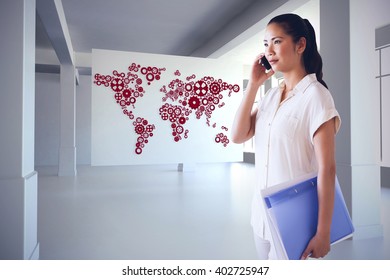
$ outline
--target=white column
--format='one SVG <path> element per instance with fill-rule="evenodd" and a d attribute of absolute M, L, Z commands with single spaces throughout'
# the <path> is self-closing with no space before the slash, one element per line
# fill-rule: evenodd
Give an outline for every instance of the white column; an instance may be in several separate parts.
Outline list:
<path fill-rule="evenodd" d="M 320 21 L 321 51 L 324 64 L 324 79 L 327 83 L 332 93 L 338 110 L 342 119 L 342 125 L 336 139 L 336 156 L 338 177 L 347 203 L 351 212 L 353 223 L 355 227 L 354 239 L 378 237 L 384 234 L 380 219 L 380 178 L 379 153 L 379 96 L 375 78 L 376 70 L 374 61 L 376 61 L 375 50 L 375 22 L 381 9 L 389 17 L 381 5 L 372 5 L 372 1 L 368 0 L 356 1 L 336 1 L 320 0 Z M 365 11 L 365 15 L 372 15 L 371 20 L 361 20 L 361 11 Z M 364 34 L 364 44 L 362 44 L 362 34 Z"/>
<path fill-rule="evenodd" d="M 60 71 L 60 82 L 61 86 L 60 101 L 60 139 L 59 162 L 59 176 L 74 176 L 77 174 L 76 161 L 76 110 L 76 81 L 75 74 L 76 76 L 75 66 L 71 64 L 62 64 Z"/>
<path fill-rule="evenodd" d="M 35 60 L 35 0 L 2 0 L 0 4 L 0 30 L 1 46 L 0 59 L 1 63 L 0 70 L 0 129 L 1 133 L 0 144 L 0 259 L 39 259 L 39 245 L 37 235 L 37 173 L 34 169 L 34 144 Z"/>
<path fill-rule="evenodd" d="M 197 168 L 197 166 L 195 162 L 186 162 L 184 163 L 179 163 L 178 166 L 178 171 L 181 172 L 195 172 Z"/>
<path fill-rule="evenodd" d="M 352 151 L 353 215 L 353 220 L 356 226 L 356 238 L 363 238 L 383 236 L 383 227 L 381 223 L 381 200 L 380 177 L 380 97 L 379 84 L 376 78 L 378 67 L 378 55 L 375 49 L 375 29 L 389 23 L 389 2 L 385 0 L 375 1 L 362 0 L 358 1 L 350 1 L 350 36 L 351 74 L 351 147 Z M 362 21 L 362 11 L 368 16 Z M 361 44 L 362 34 L 366 43 Z M 364 60 L 364 67 L 361 65 Z"/>

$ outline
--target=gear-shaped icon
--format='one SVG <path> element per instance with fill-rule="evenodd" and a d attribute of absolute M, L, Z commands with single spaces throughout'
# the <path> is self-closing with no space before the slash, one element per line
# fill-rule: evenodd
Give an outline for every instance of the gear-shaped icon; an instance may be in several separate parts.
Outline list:
<path fill-rule="evenodd" d="M 118 92 L 122 91 L 124 87 L 124 83 L 121 78 L 117 78 L 113 79 L 111 83 L 111 87 L 113 91 Z"/>
<path fill-rule="evenodd" d="M 203 96 L 207 94 L 208 90 L 208 85 L 204 81 L 200 80 L 196 82 L 193 88 L 195 94 L 201 96 Z"/>
<path fill-rule="evenodd" d="M 189 107 L 193 109 L 197 109 L 200 105 L 200 101 L 198 97 L 194 96 L 192 96 L 188 101 L 188 103 Z"/>
<path fill-rule="evenodd" d="M 213 94 L 219 94 L 221 90 L 221 89 L 220 85 L 216 82 L 213 82 L 210 86 L 210 92 Z"/>

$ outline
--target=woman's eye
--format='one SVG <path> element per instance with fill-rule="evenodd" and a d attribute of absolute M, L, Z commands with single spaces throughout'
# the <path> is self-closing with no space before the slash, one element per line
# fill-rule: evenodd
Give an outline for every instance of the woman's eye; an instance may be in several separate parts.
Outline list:
<path fill-rule="evenodd" d="M 281 40 L 275 40 L 274 43 L 277 44 L 281 43 Z"/>
<path fill-rule="evenodd" d="M 264 43 L 264 47 L 268 47 L 268 43 Z"/>

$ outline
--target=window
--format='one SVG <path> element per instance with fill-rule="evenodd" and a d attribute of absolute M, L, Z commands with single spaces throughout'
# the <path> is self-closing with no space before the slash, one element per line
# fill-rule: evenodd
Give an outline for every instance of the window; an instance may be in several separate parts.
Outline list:
<path fill-rule="evenodd" d="M 376 29 L 375 34 L 376 46 L 376 50 L 378 53 L 379 66 L 378 69 L 378 76 L 375 76 L 379 83 L 380 107 L 380 142 L 381 140 L 380 149 L 380 154 L 382 166 L 390 167 L 390 120 L 390 112 L 388 109 L 390 106 L 390 42 L 390 25 L 389 25 Z"/>

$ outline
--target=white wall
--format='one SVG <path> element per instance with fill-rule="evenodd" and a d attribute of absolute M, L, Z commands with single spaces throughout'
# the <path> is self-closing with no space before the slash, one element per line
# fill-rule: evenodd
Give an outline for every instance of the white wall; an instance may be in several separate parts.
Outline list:
<path fill-rule="evenodd" d="M 240 67 L 230 61 L 203 58 L 102 50 L 93 49 L 92 76 L 104 76 L 102 84 L 100 78 L 95 79 L 92 88 L 92 120 L 91 165 L 115 165 L 220 162 L 242 161 L 242 146 L 231 142 L 225 145 L 224 141 L 217 142 L 215 137 L 221 133 L 229 139 L 234 114 L 241 99 L 242 87 L 242 72 Z M 134 104 L 119 104 L 119 100 L 125 102 L 122 92 L 126 87 L 135 91 L 139 83 L 142 89 Z M 151 134 L 145 131 L 140 135 L 135 132 L 135 127 L 139 118 L 147 120 L 149 125 L 153 125 L 153 129 Z M 116 76 L 111 76 L 114 70 L 123 74 L 123 82 L 124 86 L 115 93 L 112 88 Z M 149 74 L 143 73 L 149 67 L 154 67 L 159 72 L 159 77 L 148 81 Z M 176 125 L 183 130 L 178 141 L 174 140 L 172 125 Z M 202 94 L 195 92 L 197 81 L 201 81 L 207 90 Z M 141 150 L 136 153 L 136 146 L 138 138 L 143 138 L 146 144 Z M 201 103 L 198 107 L 191 107 L 190 101 L 193 97 Z M 164 106 L 178 106 L 174 113 L 168 113 L 171 109 L 164 109 Z M 211 86 L 214 82 L 218 87 L 218 94 L 212 93 Z M 163 120 L 160 113 L 165 110 L 167 119 Z M 139 66 L 134 70 L 127 69 L 133 64 Z M 130 80 L 135 74 L 137 78 L 137 83 Z M 183 124 L 178 121 L 179 116 L 184 118 Z M 112 78 L 112 83 L 106 82 L 108 77 Z M 223 82 L 228 86 L 224 90 Z"/>

